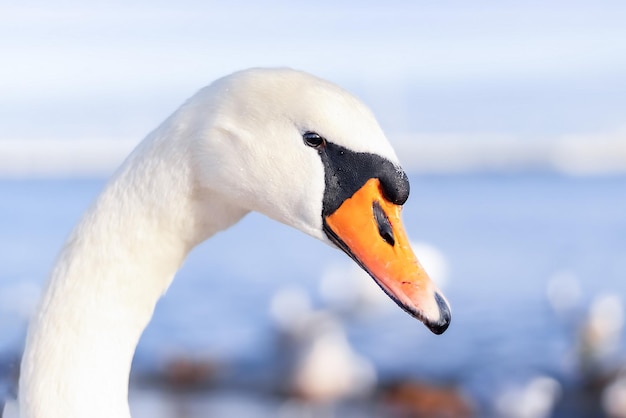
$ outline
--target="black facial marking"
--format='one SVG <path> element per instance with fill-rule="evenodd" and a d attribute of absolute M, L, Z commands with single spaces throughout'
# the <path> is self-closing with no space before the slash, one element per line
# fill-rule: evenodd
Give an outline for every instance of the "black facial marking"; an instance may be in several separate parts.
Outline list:
<path fill-rule="evenodd" d="M 369 180 L 373 178 L 378 178 L 381 184 L 383 197 L 394 204 L 403 205 L 409 196 L 409 183 L 405 172 L 388 160 L 376 154 L 355 152 L 326 140 L 325 146 L 317 150 L 323 163 L 325 172 L 325 189 L 322 215 L 325 217 L 333 213 L 345 200 L 349 198 Z"/>
<path fill-rule="evenodd" d="M 396 245 L 392 227 L 390 222 L 383 210 L 378 201 L 373 202 L 373 213 L 378 227 L 379 233 L 385 242 L 392 246 Z"/>

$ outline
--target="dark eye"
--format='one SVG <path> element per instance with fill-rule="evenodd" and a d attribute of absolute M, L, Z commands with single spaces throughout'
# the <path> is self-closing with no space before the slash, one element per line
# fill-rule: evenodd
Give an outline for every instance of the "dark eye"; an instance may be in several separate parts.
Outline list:
<path fill-rule="evenodd" d="M 308 131 L 303 134 L 303 138 L 306 145 L 315 148 L 321 148 L 325 146 L 326 142 L 326 141 L 323 137 L 318 134 L 314 132 L 313 132 Z"/>

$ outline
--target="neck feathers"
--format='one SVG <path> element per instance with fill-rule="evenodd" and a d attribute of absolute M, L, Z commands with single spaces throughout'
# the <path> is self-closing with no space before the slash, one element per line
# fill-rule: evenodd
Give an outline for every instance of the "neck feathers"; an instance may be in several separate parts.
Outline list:
<path fill-rule="evenodd" d="M 201 195 L 195 190 L 187 147 L 181 142 L 157 131 L 136 149 L 120 169 L 72 233 L 61 252 L 45 289 L 38 310 L 32 319 L 24 354 L 20 384 L 20 406 L 22 417 L 70 418 L 95 417 L 119 418 L 130 416 L 127 400 L 128 380 L 132 357 L 139 338 L 152 315 L 156 302 L 168 287 L 175 273 L 191 248 L 218 229 L 219 219 L 209 222 L 198 219 L 210 196 Z"/>

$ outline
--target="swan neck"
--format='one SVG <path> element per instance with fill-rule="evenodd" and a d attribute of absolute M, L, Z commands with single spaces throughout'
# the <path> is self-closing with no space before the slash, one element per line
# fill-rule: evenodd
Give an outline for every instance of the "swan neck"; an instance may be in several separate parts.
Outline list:
<path fill-rule="evenodd" d="M 163 141 L 157 136 L 148 139 L 132 154 L 73 231 L 61 252 L 44 291 L 39 307 L 31 321 L 22 364 L 22 376 L 20 382 L 20 408 L 22 418 L 130 417 L 128 405 L 128 384 L 131 362 L 138 340 L 151 317 L 156 303 L 168 287 L 188 252 L 198 243 L 237 219 L 207 221 L 205 199 L 194 188 L 189 155 L 182 144 Z"/>

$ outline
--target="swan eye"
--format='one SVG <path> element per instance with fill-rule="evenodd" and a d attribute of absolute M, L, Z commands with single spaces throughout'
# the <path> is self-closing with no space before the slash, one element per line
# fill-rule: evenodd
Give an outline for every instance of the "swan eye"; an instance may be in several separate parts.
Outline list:
<path fill-rule="evenodd" d="M 318 134 L 314 132 L 313 132 L 308 131 L 303 134 L 303 138 L 306 145 L 315 148 L 321 148 L 325 146 L 326 142 L 326 141 L 323 137 Z"/>

